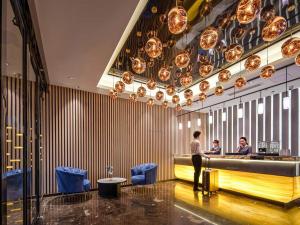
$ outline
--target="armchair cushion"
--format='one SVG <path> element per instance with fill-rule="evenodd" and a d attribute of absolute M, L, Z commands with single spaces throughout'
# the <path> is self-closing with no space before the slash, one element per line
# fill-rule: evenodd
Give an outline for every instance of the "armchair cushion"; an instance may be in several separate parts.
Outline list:
<path fill-rule="evenodd" d="M 136 175 L 131 177 L 131 181 L 133 185 L 141 185 L 145 184 L 145 175 Z"/>

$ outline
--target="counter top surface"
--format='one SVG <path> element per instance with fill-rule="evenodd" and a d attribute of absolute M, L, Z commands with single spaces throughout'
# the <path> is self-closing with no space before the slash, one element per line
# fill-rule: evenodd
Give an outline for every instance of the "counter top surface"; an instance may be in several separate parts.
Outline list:
<path fill-rule="evenodd" d="M 257 159 L 258 162 L 259 161 L 267 160 L 276 161 L 296 161 L 300 162 L 300 157 L 294 156 L 264 156 L 263 159 Z M 210 155 L 208 156 L 212 159 L 234 159 L 247 160 L 251 160 L 255 161 L 256 159 L 250 159 L 251 155 Z M 174 158 L 191 158 L 191 154 L 184 154 L 182 155 L 174 155 Z M 253 154 L 252 156 L 254 156 Z"/>

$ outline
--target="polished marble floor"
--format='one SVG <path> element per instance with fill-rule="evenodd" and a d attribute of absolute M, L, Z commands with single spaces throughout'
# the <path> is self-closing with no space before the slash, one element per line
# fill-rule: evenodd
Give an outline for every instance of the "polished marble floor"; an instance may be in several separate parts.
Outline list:
<path fill-rule="evenodd" d="M 210 198 L 202 197 L 201 193 L 193 193 L 191 184 L 177 181 L 170 181 L 156 184 L 155 186 L 127 187 L 122 188 L 121 198 L 115 199 L 106 199 L 98 196 L 98 193 L 95 191 L 85 195 L 58 196 L 45 198 L 43 202 L 42 214 L 44 225 L 92 225 L 96 224 L 109 225 L 186 225 L 202 224 L 200 225 L 217 224 L 223 225 L 232 224 L 238 224 L 245 225 L 250 224 L 261 225 L 265 224 L 276 225 L 295 225 L 300 224 L 300 207 L 285 209 L 281 207 L 260 201 L 224 192 L 220 192 Z"/>

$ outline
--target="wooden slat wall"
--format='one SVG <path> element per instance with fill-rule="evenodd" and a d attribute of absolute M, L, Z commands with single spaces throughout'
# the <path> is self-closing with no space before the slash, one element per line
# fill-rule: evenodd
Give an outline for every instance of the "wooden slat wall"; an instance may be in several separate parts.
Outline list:
<path fill-rule="evenodd" d="M 124 177 L 130 180 L 130 168 L 135 165 L 146 162 L 154 162 L 159 165 L 158 172 L 158 180 L 164 180 L 173 178 L 173 153 L 177 152 L 176 138 L 178 130 L 176 114 L 174 109 L 164 109 L 160 106 L 155 106 L 152 108 L 147 107 L 145 103 L 138 102 L 134 104 L 125 99 L 111 100 L 108 96 L 55 86 L 50 86 L 42 105 L 42 142 L 44 146 L 43 150 L 42 171 L 43 194 L 56 193 L 55 167 L 60 166 L 69 166 L 87 169 L 89 178 L 92 184 L 92 188 L 96 188 L 96 180 L 107 176 L 105 169 L 106 166 L 111 165 L 114 167 L 114 175 Z"/>
<path fill-rule="evenodd" d="M 206 118 L 206 114 L 195 112 L 192 113 L 183 115 L 184 116 L 179 116 L 177 120 L 178 124 L 182 122 L 182 130 L 177 129 L 177 144 L 178 148 L 176 152 L 174 153 L 179 154 L 190 154 L 190 143 L 193 139 L 193 133 L 198 130 L 201 131 L 200 141 L 200 145 L 201 149 L 206 150 L 207 150 L 206 141 L 206 123 L 207 125 Z M 201 124 L 199 128 L 198 123 L 199 122 L 196 121 L 200 118 L 201 120 Z M 192 127 L 188 128 L 188 123 L 189 119 L 191 122 L 191 126 Z"/>

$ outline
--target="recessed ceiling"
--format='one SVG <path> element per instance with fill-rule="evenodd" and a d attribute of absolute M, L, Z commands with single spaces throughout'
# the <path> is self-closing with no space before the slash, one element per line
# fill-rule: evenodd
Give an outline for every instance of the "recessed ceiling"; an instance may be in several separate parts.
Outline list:
<path fill-rule="evenodd" d="M 80 89 L 94 92 L 98 92 L 96 86 L 112 55 L 139 1 L 139 0 L 122 1 L 114 0 L 107 1 L 93 0 L 83 1 L 85 0 L 34 0 L 40 33 L 47 66 L 50 84 Z"/>

